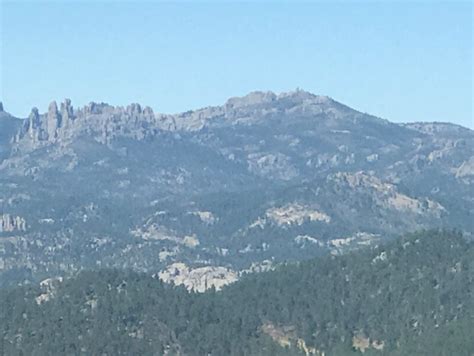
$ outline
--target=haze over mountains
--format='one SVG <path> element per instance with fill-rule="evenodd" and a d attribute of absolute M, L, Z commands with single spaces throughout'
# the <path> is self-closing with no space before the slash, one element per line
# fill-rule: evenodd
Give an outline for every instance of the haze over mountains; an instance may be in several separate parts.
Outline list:
<path fill-rule="evenodd" d="M 126 107 L 116 107 L 101 103 L 92 103 L 82 108 L 74 108 L 70 100 L 51 104 L 45 114 L 34 108 L 28 118 L 16 118 L 8 113 L 8 103 L 0 111 L 0 285 L 18 284 L 66 275 L 85 268 L 106 267 L 130 268 L 139 271 L 155 273 L 165 280 L 184 284 L 187 288 L 202 291 L 213 285 L 219 287 L 237 280 L 244 272 L 268 269 L 282 261 L 300 260 L 329 253 L 336 254 L 380 242 L 408 231 L 435 227 L 458 228 L 470 239 L 474 231 L 474 131 L 460 126 L 443 123 L 396 124 L 352 109 L 330 98 L 299 90 L 287 93 L 254 92 L 240 98 L 231 98 L 222 106 L 210 107 L 174 115 L 154 113 L 151 108 L 133 104 Z"/>

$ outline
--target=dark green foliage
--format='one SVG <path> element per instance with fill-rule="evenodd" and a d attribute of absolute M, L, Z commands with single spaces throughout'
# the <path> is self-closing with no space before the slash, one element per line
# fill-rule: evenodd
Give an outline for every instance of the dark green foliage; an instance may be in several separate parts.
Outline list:
<path fill-rule="evenodd" d="M 431 231 L 410 235 L 387 245 L 336 257 L 332 256 L 298 264 L 283 266 L 272 272 L 250 275 L 220 292 L 212 290 L 202 294 L 189 293 L 183 288 L 170 286 L 144 274 L 111 270 L 83 272 L 61 284 L 50 301 L 37 305 L 34 298 L 41 293 L 36 287 L 24 287 L 2 292 L 0 315 L 1 349 L 5 355 L 77 355 L 161 355 L 167 350 L 171 354 L 208 355 L 274 355 L 303 354 L 295 345 L 298 337 L 308 345 L 332 355 L 358 354 L 352 347 L 352 337 L 358 335 L 385 343 L 382 352 L 370 347 L 365 352 L 369 355 L 472 355 L 474 351 L 474 252 L 473 245 L 456 233 Z M 292 346 L 288 349 L 281 347 L 261 329 L 265 324 L 289 331 Z"/>

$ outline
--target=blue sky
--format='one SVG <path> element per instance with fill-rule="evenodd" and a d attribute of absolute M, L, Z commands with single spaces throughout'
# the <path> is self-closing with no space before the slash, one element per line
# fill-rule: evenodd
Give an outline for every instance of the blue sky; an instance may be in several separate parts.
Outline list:
<path fill-rule="evenodd" d="M 289 91 L 298 87 L 319 94 L 327 95 L 356 109 L 398 122 L 413 121 L 449 121 L 473 128 L 472 3 L 423 3 L 401 2 L 366 3 L 356 2 L 322 3 L 267 2 L 221 3 L 98 2 L 62 1 L 9 2 L 1 0 L 1 50 L 0 97 L 6 110 L 18 116 L 26 116 L 34 105 L 45 111 L 49 102 L 69 97 L 75 106 L 81 106 L 91 101 L 102 101 L 119 105 L 135 102 L 152 106 L 156 112 L 175 112 L 224 103 L 228 97 L 242 95 L 253 90 Z"/>

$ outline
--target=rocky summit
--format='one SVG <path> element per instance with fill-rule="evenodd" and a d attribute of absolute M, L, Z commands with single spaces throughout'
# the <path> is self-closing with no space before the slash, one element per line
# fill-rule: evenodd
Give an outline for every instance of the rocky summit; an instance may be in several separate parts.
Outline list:
<path fill-rule="evenodd" d="M 222 106 L 209 107 L 173 115 L 156 113 L 149 107 L 133 104 L 123 107 L 96 102 L 76 109 L 68 98 L 59 104 L 53 101 L 44 113 L 34 107 L 27 118 L 17 118 L 8 113 L 8 103 L 0 104 L 0 286 L 61 277 L 85 268 L 114 267 L 150 272 L 199 291 L 235 281 L 242 273 L 267 269 L 281 261 L 300 260 L 324 254 L 337 254 L 375 244 L 403 233 L 429 227 L 458 228 L 469 238 L 474 235 L 474 131 L 460 126 L 438 122 L 398 124 L 356 111 L 328 97 L 297 90 L 288 93 L 256 92 L 230 99 Z"/>

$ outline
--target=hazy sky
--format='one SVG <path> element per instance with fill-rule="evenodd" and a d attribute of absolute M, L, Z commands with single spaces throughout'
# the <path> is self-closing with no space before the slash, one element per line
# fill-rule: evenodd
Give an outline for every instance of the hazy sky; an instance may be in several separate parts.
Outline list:
<path fill-rule="evenodd" d="M 0 97 L 6 110 L 18 116 L 26 116 L 34 105 L 45 111 L 49 102 L 69 97 L 77 107 L 92 101 L 102 101 L 119 105 L 135 102 L 151 106 L 157 112 L 175 112 L 224 103 L 228 97 L 242 95 L 253 90 L 289 91 L 298 87 L 319 94 L 328 95 L 356 109 L 395 121 L 449 121 L 473 128 L 472 103 L 473 99 L 472 42 L 473 7 L 471 3 L 351 3 L 271 3 L 263 1 L 256 3 L 225 3 L 91 2 L 66 1 L 46 2 L 1 1 L 1 52 Z"/>

